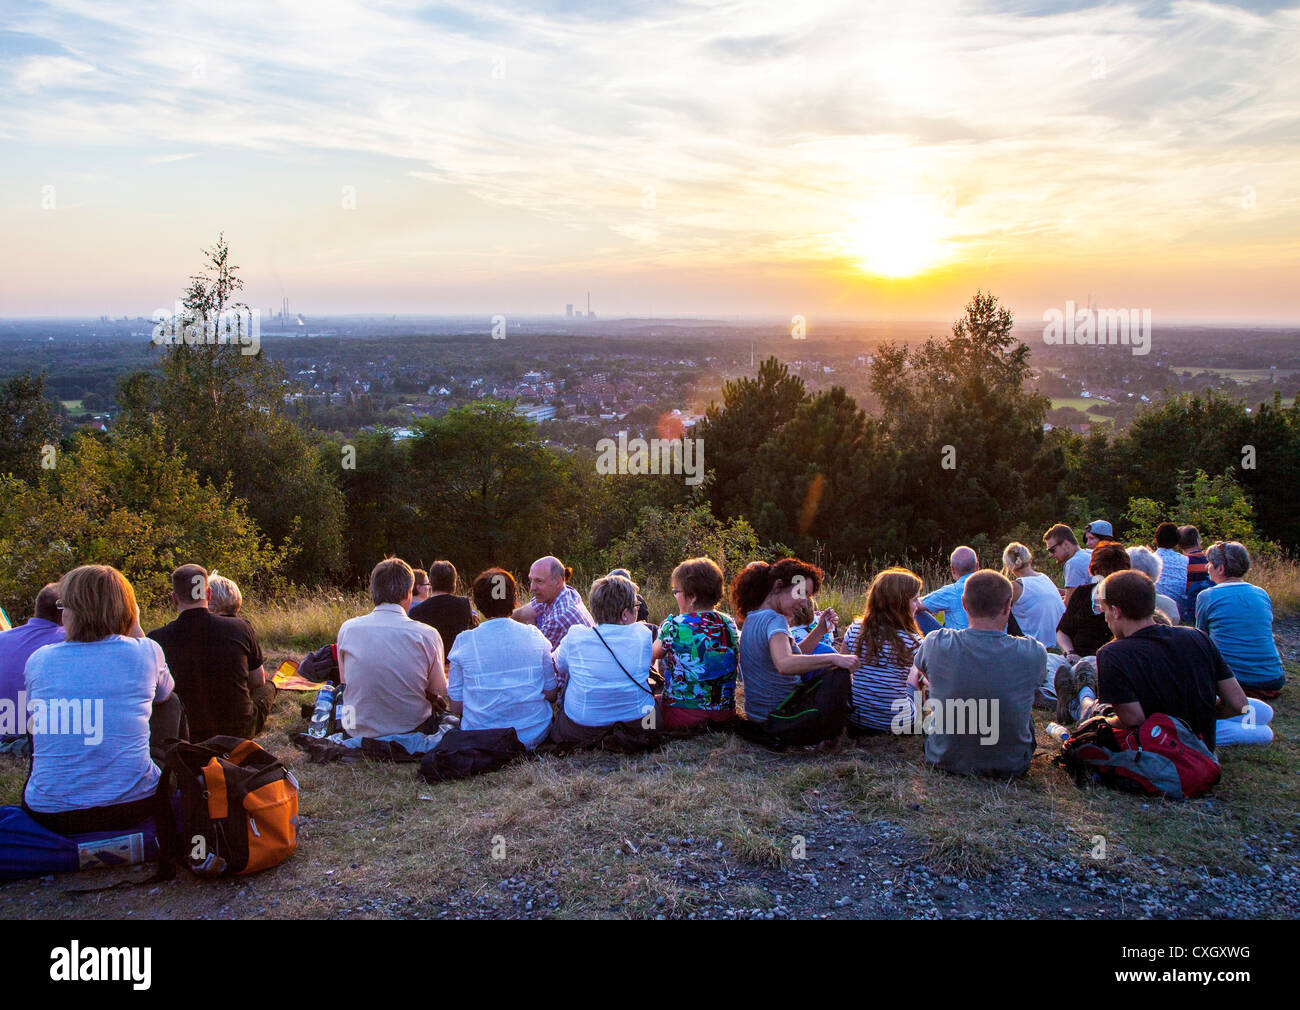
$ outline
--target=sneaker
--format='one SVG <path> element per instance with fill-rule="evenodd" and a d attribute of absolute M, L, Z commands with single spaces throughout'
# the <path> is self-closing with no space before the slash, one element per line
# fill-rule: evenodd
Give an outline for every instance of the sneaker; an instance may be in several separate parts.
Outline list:
<path fill-rule="evenodd" d="M 1098 679 L 1096 659 L 1092 657 L 1084 657 L 1074 666 L 1075 695 L 1084 688 L 1089 688 L 1096 697 L 1098 690 Z"/>
<path fill-rule="evenodd" d="M 1056 694 L 1056 700 L 1055 721 L 1062 725 L 1070 725 L 1074 722 L 1070 712 L 1070 701 L 1078 696 L 1075 688 L 1072 668 L 1067 665 L 1063 665 L 1057 670 L 1054 680 L 1054 686 Z"/>

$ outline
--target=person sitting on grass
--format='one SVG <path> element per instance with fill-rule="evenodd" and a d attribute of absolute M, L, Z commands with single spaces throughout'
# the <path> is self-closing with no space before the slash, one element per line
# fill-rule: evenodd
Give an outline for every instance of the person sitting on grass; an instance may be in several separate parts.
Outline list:
<path fill-rule="evenodd" d="M 1162 562 L 1160 578 L 1156 582 L 1156 591 L 1173 600 L 1180 608 L 1184 606 L 1187 594 L 1188 572 L 1188 559 L 1178 550 L 1180 543 L 1180 534 L 1178 526 L 1171 522 L 1162 522 L 1157 526 L 1154 537 L 1155 552 Z"/>
<path fill-rule="evenodd" d="M 654 728 L 655 699 L 647 678 L 652 660 L 653 632 L 637 618 L 638 586 L 622 576 L 610 576 L 596 580 L 587 594 L 595 626 L 572 625 L 553 655 L 557 675 L 566 678 L 566 687 L 550 728 L 549 739 L 556 744 L 589 744 L 598 741 L 614 723 L 638 721 L 647 728 Z"/>
<path fill-rule="evenodd" d="M 411 608 L 427 600 L 430 596 L 431 586 L 428 572 L 421 568 L 413 568 L 414 584 L 412 594 Z"/>
<path fill-rule="evenodd" d="M 1048 553 L 1055 561 L 1063 566 L 1064 582 L 1063 600 L 1068 606 L 1078 587 L 1092 584 L 1089 572 L 1091 549 L 1080 549 L 1073 528 L 1065 524 L 1059 523 L 1050 528 L 1042 537 Z"/>
<path fill-rule="evenodd" d="M 921 579 L 909 570 L 895 567 L 879 572 L 871 583 L 862 617 L 850 625 L 844 639 L 844 651 L 859 658 L 861 664 L 852 674 L 852 688 L 848 727 L 850 735 L 890 732 L 895 718 L 901 715 L 909 726 L 917 720 L 913 693 L 907 682 L 915 654 L 923 639 L 915 618 L 920 605 Z"/>
<path fill-rule="evenodd" d="M 0 728 L 0 735 L 22 735 L 21 723 L 25 709 L 22 693 L 25 685 L 24 673 L 27 661 L 35 651 L 45 645 L 63 641 L 65 634 L 62 624 L 62 614 L 57 605 L 59 597 L 59 583 L 50 583 L 43 587 L 35 598 L 33 616 L 22 625 L 0 632 L 0 702 L 8 702 L 15 717 L 11 728 Z"/>
<path fill-rule="evenodd" d="M 88 565 L 75 568 L 61 579 L 58 602 L 67 639 L 35 650 L 26 666 L 26 693 L 34 714 L 31 728 L 33 747 L 31 773 L 23 793 L 22 806 L 32 818 L 52 832 L 64 835 L 124 829 L 141 824 L 152 816 L 161 772 L 151 756 L 151 740 L 177 736 L 182 714 L 161 645 L 142 634 L 134 591 L 122 573 L 108 565 Z M 69 700 L 80 706 L 80 719 L 69 725 L 57 713 L 66 711 Z"/>
<path fill-rule="evenodd" d="M 724 591 L 724 576 L 717 564 L 706 556 L 683 561 L 671 574 L 672 592 L 680 613 L 666 618 L 660 627 L 653 649 L 653 659 L 662 662 L 665 682 L 661 694 L 662 724 L 665 729 L 679 729 L 707 722 L 726 723 L 736 718 L 734 698 L 737 676 L 740 634 L 731 616 L 716 609 Z"/>
<path fill-rule="evenodd" d="M 461 729 L 469 731 L 514 728 L 521 743 L 530 750 L 546 739 L 552 720 L 552 703 L 559 694 L 551 644 L 537 627 L 510 618 L 516 610 L 517 592 L 514 577 L 499 567 L 481 572 L 472 583 L 472 599 L 483 620 L 479 626 L 461 632 L 448 656 L 450 712 L 461 716 Z"/>
<path fill-rule="evenodd" d="M 1251 564 L 1250 554 L 1242 543 L 1220 541 L 1211 546 L 1206 553 L 1210 578 L 1213 585 L 1199 594 L 1196 600 L 1195 625 L 1210 637 L 1247 694 L 1264 699 L 1276 698 L 1285 684 L 1286 676 L 1273 634 L 1273 606 L 1267 591 L 1243 580 Z"/>
<path fill-rule="evenodd" d="M 1023 633 L 1035 639 L 1049 649 L 1056 645 L 1056 627 L 1066 607 L 1055 584 L 1049 577 L 1034 570 L 1032 554 L 1024 544 L 1012 541 L 1003 552 L 1004 575 L 1012 581 L 1013 591 L 1012 613 Z"/>
<path fill-rule="evenodd" d="M 529 582 L 532 598 L 529 603 L 516 609 L 512 616 L 516 621 L 537 626 L 550 643 L 553 649 L 558 648 L 569 628 L 577 623 L 591 628 L 594 623 L 579 593 L 567 583 L 572 576 L 572 569 L 565 566 L 555 557 L 547 556 L 534 562 L 529 571 Z"/>
<path fill-rule="evenodd" d="M 648 605 L 644 597 L 638 589 L 636 598 L 637 602 L 637 606 L 636 619 L 638 622 L 649 623 L 650 617 Z M 630 582 L 635 583 L 628 569 L 624 568 L 616 568 L 608 573 L 608 577 L 613 577 L 618 576 L 626 579 Z"/>
<path fill-rule="evenodd" d="M 1213 584 L 1210 580 L 1208 569 L 1208 561 L 1202 547 L 1198 528 L 1192 525 L 1185 525 L 1179 529 L 1179 550 L 1187 559 L 1187 590 L 1183 607 L 1179 609 L 1182 623 L 1195 625 L 1195 602 L 1198 595 Z"/>
<path fill-rule="evenodd" d="M 1122 545 L 1112 540 L 1099 544 L 1089 558 L 1089 574 L 1095 581 L 1092 587 L 1075 593 L 1069 598 L 1057 628 L 1057 643 L 1065 658 L 1053 672 L 1051 700 L 1056 704 L 1056 721 L 1063 724 L 1073 723 L 1078 716 L 1077 694 L 1084 687 L 1095 693 L 1097 684 L 1095 656 L 1098 650 L 1112 638 L 1112 634 L 1094 594 L 1097 583 L 1112 573 L 1131 569 L 1129 555 Z"/>
<path fill-rule="evenodd" d="M 1157 586 L 1156 605 L 1157 612 L 1164 615 L 1170 625 L 1178 625 L 1180 621 L 1180 609 L 1177 603 L 1168 596 L 1160 592 L 1158 586 L 1163 566 L 1161 557 L 1144 546 L 1136 545 L 1128 548 L 1131 569 L 1142 572 Z"/>
<path fill-rule="evenodd" d="M 151 631 L 148 636 L 161 645 L 179 697 L 184 704 L 191 738 L 200 742 L 219 735 L 251 738 L 261 734 L 278 690 L 265 672 L 263 652 L 252 625 L 244 619 L 216 614 L 209 607 L 211 588 L 206 569 L 196 564 L 183 564 L 171 574 L 171 600 L 178 613 L 173 621 Z"/>
<path fill-rule="evenodd" d="M 1272 715 L 1271 707 L 1249 700 L 1213 642 L 1201 630 L 1157 624 L 1155 620 L 1155 586 L 1143 573 L 1131 571 L 1112 574 L 1099 587 L 1098 597 L 1114 637 L 1097 655 L 1099 684 L 1096 700 L 1113 705 L 1116 725 L 1128 730 L 1138 729 L 1150 715 L 1160 713 L 1183 720 L 1212 749 L 1233 744 L 1267 744 L 1273 737 L 1267 723 Z M 1095 701 L 1084 693 L 1080 698 L 1081 716 L 1086 719 Z"/>
<path fill-rule="evenodd" d="M 208 608 L 211 613 L 221 616 L 237 617 L 242 607 L 242 594 L 237 584 L 230 578 L 220 575 L 214 570 L 208 577 L 209 602 Z"/>
<path fill-rule="evenodd" d="M 744 687 L 745 716 L 750 722 L 763 723 L 780 706 L 797 684 L 802 674 L 823 670 L 825 676 L 843 680 L 842 693 L 846 703 L 851 688 L 848 674 L 860 664 L 857 657 L 838 654 L 805 654 L 795 649 L 788 622 L 800 612 L 803 600 L 811 601 L 825 577 L 820 568 L 794 558 L 785 558 L 774 564 L 759 562 L 749 565 L 736 576 L 730 588 L 733 606 L 745 616 L 740 638 L 740 674 Z M 823 713 L 832 720 L 839 713 Z"/>
<path fill-rule="evenodd" d="M 435 628 L 439 633 L 446 651 L 450 652 L 459 633 L 478 625 L 479 619 L 473 610 L 469 598 L 454 595 L 457 579 L 457 572 L 452 562 L 441 560 L 431 564 L 427 574 L 429 590 L 424 600 L 413 603 L 409 613 L 411 618 Z"/>
<path fill-rule="evenodd" d="M 436 629 L 410 618 L 408 612 L 415 582 L 413 570 L 401 558 L 388 558 L 375 565 L 370 578 L 370 593 L 375 606 L 370 614 L 345 620 L 337 635 L 337 653 L 341 680 L 345 686 L 344 710 L 351 718 L 345 718 L 344 731 L 353 737 L 374 739 L 410 733 L 434 734 L 439 725 L 437 708 L 447 693 L 443 645 Z"/>
<path fill-rule="evenodd" d="M 942 629 L 928 634 L 917 650 L 908 683 L 915 689 L 929 691 L 924 710 L 933 723 L 925 739 L 925 761 L 939 769 L 959 774 L 1020 777 L 1028 770 L 1036 746 L 1031 711 L 1046 665 L 1046 649 L 1032 638 L 1007 635 L 1006 629 L 1012 606 L 1012 583 L 996 571 L 976 571 L 966 582 L 961 603 L 971 622 L 965 629 Z M 896 720 L 894 731 L 910 731 L 915 725 Z"/>
<path fill-rule="evenodd" d="M 954 550 L 950 558 L 950 567 L 954 581 L 937 589 L 921 598 L 921 608 L 932 617 L 943 614 L 943 627 L 954 629 L 967 627 L 967 616 L 960 603 L 966 580 L 979 568 L 978 557 L 973 549 L 962 545 Z"/>

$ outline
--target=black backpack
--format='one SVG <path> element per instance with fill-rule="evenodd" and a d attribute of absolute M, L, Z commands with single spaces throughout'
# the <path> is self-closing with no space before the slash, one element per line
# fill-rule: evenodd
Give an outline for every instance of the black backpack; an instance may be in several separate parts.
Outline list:
<path fill-rule="evenodd" d="M 762 734 L 746 734 L 759 741 L 776 748 L 812 744 L 836 738 L 844 731 L 851 694 L 851 677 L 848 671 L 833 667 L 798 685 L 761 725 Z"/>
<path fill-rule="evenodd" d="M 308 681 L 320 683 L 328 681 L 339 683 L 339 668 L 336 644 L 329 644 L 309 654 L 299 663 L 296 671 L 299 676 Z"/>
<path fill-rule="evenodd" d="M 502 729 L 476 730 L 451 729 L 445 733 L 434 748 L 425 754 L 420 764 L 420 775 L 430 783 L 460 779 L 497 770 L 527 752 L 512 726 Z"/>

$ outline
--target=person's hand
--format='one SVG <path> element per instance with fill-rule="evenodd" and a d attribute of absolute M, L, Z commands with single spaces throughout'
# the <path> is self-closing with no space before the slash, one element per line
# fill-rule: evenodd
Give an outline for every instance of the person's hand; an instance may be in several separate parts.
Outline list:
<path fill-rule="evenodd" d="M 861 662 L 860 658 L 856 655 L 851 655 L 837 654 L 833 659 L 833 664 L 842 669 L 852 672 L 858 668 Z"/>
<path fill-rule="evenodd" d="M 1065 654 L 1066 661 L 1072 666 L 1078 663 L 1081 657 L 1075 652 L 1069 652 Z"/>
<path fill-rule="evenodd" d="M 838 626 L 838 615 L 833 609 L 828 608 L 817 614 L 818 625 L 825 629 L 834 632 Z"/>

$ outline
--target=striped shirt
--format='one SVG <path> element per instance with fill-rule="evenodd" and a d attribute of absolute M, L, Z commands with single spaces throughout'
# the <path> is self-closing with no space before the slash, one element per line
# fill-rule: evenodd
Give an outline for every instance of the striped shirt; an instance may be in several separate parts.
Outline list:
<path fill-rule="evenodd" d="M 852 674 L 852 694 L 849 721 L 857 726 L 889 732 L 896 720 L 910 728 L 915 720 L 915 704 L 912 691 L 906 683 L 913 663 L 907 658 L 907 649 L 914 653 L 922 638 L 900 628 L 897 633 L 898 640 L 884 643 L 884 656 L 863 658 L 862 663 Z M 844 637 L 843 652 L 857 656 L 856 645 L 862 624 L 859 620 L 853 622 Z"/>
<path fill-rule="evenodd" d="M 565 585 L 552 602 L 544 603 L 535 597 L 530 601 L 537 614 L 536 625 L 550 643 L 553 649 L 558 649 L 570 626 L 579 625 L 593 627 L 595 623 L 587 610 L 579 593 L 571 586 Z"/>

